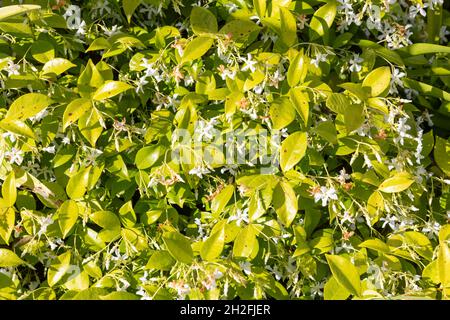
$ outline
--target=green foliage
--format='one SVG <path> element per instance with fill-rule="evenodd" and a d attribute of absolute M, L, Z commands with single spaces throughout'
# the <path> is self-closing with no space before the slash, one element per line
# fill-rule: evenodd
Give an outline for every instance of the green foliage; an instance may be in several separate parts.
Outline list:
<path fill-rule="evenodd" d="M 450 295 L 450 50 L 447 42 L 450 15 L 448 3 L 417 1 L 246 1 L 114 0 L 96 1 L 24 0 L 22 5 L 6 0 L 0 10 L 0 299 L 267 299 L 448 299 Z"/>

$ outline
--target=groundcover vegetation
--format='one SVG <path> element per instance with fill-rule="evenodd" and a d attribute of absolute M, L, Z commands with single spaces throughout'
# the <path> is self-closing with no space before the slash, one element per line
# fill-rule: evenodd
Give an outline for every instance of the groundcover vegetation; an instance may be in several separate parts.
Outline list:
<path fill-rule="evenodd" d="M 421 298 L 444 299 L 450 297 L 450 141 L 450 71 L 448 38 L 450 33 L 449 3 L 440 0 L 339 0 L 335 1 L 247 0 L 187 1 L 181 0 L 3 1 L 0 10 L 0 181 L 0 297 L 6 299 L 398 299 Z"/>

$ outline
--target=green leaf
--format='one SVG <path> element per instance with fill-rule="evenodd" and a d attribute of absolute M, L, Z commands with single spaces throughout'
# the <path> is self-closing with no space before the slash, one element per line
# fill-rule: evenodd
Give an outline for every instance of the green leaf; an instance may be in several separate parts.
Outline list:
<path fill-rule="evenodd" d="M 333 275 L 338 283 L 353 295 L 357 296 L 361 296 L 361 282 L 359 276 L 358 270 L 356 268 L 348 259 L 338 255 L 325 255 L 329 266 Z"/>
<path fill-rule="evenodd" d="M 25 120 L 29 118 L 34 116 L 54 102 L 47 96 L 43 94 L 37 93 L 28 93 L 17 98 L 11 105 L 4 119 L 11 120 Z"/>
<path fill-rule="evenodd" d="M 217 21 L 215 15 L 205 8 L 198 6 L 192 8 L 190 16 L 191 28 L 195 34 L 200 35 L 207 33 L 217 33 L 218 27 Z"/>
<path fill-rule="evenodd" d="M 341 93 L 333 93 L 331 94 L 330 94 L 326 101 L 326 106 L 332 111 L 339 114 L 345 114 L 346 110 L 350 105 L 351 104 L 351 100 L 345 95 Z"/>
<path fill-rule="evenodd" d="M 367 208 L 371 221 L 371 225 L 375 224 L 379 219 L 382 212 L 383 212 L 384 208 L 384 199 L 382 194 L 378 191 L 374 191 L 369 197 L 367 203 Z"/>
<path fill-rule="evenodd" d="M 164 250 L 159 250 L 154 252 L 148 261 L 145 267 L 147 269 L 153 269 L 167 271 L 165 270 L 170 270 L 173 265 L 174 265 L 176 261 L 174 260 L 169 252 Z"/>
<path fill-rule="evenodd" d="M 140 5 L 141 1 L 142 0 L 123 0 L 123 9 L 127 18 L 128 23 L 130 23 L 131 18 L 137 7 Z"/>
<path fill-rule="evenodd" d="M 97 89 L 93 96 L 93 100 L 103 100 L 114 97 L 115 96 L 123 92 L 133 88 L 132 86 L 126 83 L 119 81 L 106 81 L 102 86 Z"/>
<path fill-rule="evenodd" d="M 266 9 L 266 0 L 253 0 L 253 6 L 256 11 L 257 14 L 259 18 L 263 18 L 265 17 Z"/>
<path fill-rule="evenodd" d="M 257 233 L 256 229 L 252 225 L 248 225 L 239 231 L 239 232 L 234 241 L 233 250 L 233 257 L 239 257 L 246 258 L 250 257 L 255 249 L 259 245 L 256 237 Z"/>
<path fill-rule="evenodd" d="M 104 229 L 99 232 L 98 237 L 101 241 L 108 242 L 113 241 L 119 237 L 121 233 L 120 221 L 117 215 L 110 211 L 96 211 L 89 217 L 93 222 Z"/>
<path fill-rule="evenodd" d="M 69 198 L 75 200 L 82 199 L 86 192 L 89 178 L 90 171 L 91 167 L 86 167 L 88 168 L 83 168 L 78 171 L 77 173 L 70 177 L 66 187 L 66 191 Z"/>
<path fill-rule="evenodd" d="M 70 61 L 66 59 L 62 58 L 55 58 L 51 60 L 46 62 L 43 67 L 42 72 L 43 75 L 53 74 L 57 76 L 63 73 L 69 69 L 74 67 L 77 66 Z"/>
<path fill-rule="evenodd" d="M 201 248 L 200 254 L 203 260 L 207 261 L 211 261 L 219 257 L 223 250 L 225 237 L 225 225 L 226 221 L 224 220 L 220 223 L 220 227 L 213 232 L 204 242 Z"/>
<path fill-rule="evenodd" d="M 296 20 L 294 16 L 289 9 L 282 7 L 279 8 L 280 12 L 281 30 L 280 38 L 284 45 L 288 47 L 288 48 L 292 46 L 297 43 L 297 27 Z"/>
<path fill-rule="evenodd" d="M 446 101 L 450 101 L 450 93 L 438 88 L 423 82 L 421 82 L 411 79 L 404 77 L 406 78 L 402 78 L 404 85 L 408 88 L 415 90 L 424 95 L 432 96 Z"/>
<path fill-rule="evenodd" d="M 290 89 L 289 94 L 290 99 L 298 114 L 299 114 L 303 121 L 306 126 L 308 124 L 309 114 L 309 95 L 302 89 L 298 87 L 297 87 L 295 88 Z"/>
<path fill-rule="evenodd" d="M 350 296 L 350 292 L 343 287 L 336 279 L 333 275 L 328 280 L 324 287 L 324 300 L 345 300 Z"/>
<path fill-rule="evenodd" d="M 311 20 L 310 24 L 309 33 L 310 41 L 313 41 L 321 37 L 324 37 L 324 43 L 328 43 L 328 37 L 329 31 L 332 25 L 336 15 L 337 4 L 335 0 L 331 0 L 326 4 L 318 9 L 314 14 Z"/>
<path fill-rule="evenodd" d="M 0 249 L 0 267 L 4 268 L 5 267 L 15 267 L 19 265 L 26 263 L 21 259 L 12 251 L 7 249 L 1 248 Z"/>
<path fill-rule="evenodd" d="M 119 210 L 119 218 L 121 222 L 124 227 L 131 228 L 136 224 L 137 220 L 137 218 L 134 210 L 133 207 L 132 201 L 130 200 L 122 205 Z"/>
<path fill-rule="evenodd" d="M 15 203 L 17 198 L 16 181 L 14 171 L 11 171 L 5 179 L 2 185 L 2 194 L 4 202 L 8 207 L 13 207 Z"/>
<path fill-rule="evenodd" d="M 436 135 L 436 139 L 434 151 L 434 156 L 436 163 L 439 167 L 444 173 L 445 175 L 450 176 L 450 142 Z"/>
<path fill-rule="evenodd" d="M 49 42 L 42 40 L 36 40 L 31 46 L 30 51 L 33 58 L 37 60 L 37 61 L 45 64 L 47 62 L 51 60 L 55 57 L 55 50 L 52 44 Z"/>
<path fill-rule="evenodd" d="M 445 53 L 449 54 L 450 52 L 450 47 L 435 44 L 425 43 L 415 43 L 413 44 L 396 50 L 399 52 L 404 53 L 408 55 L 413 56 L 428 54 L 441 53 Z"/>
<path fill-rule="evenodd" d="M 278 130 L 282 129 L 291 123 L 295 118 L 296 113 L 294 108 L 291 102 L 287 96 L 278 98 L 271 104 L 269 112 L 273 125 L 273 130 Z"/>
<path fill-rule="evenodd" d="M 292 60 L 289 66 L 286 78 L 290 87 L 295 87 L 298 83 L 303 83 L 306 77 L 308 69 L 308 65 L 305 58 L 303 48 Z M 299 87 L 298 90 L 302 90 Z"/>
<path fill-rule="evenodd" d="M 380 67 L 370 72 L 363 81 L 362 84 L 363 89 L 366 88 L 369 90 L 371 96 L 374 97 L 382 96 L 386 96 L 388 92 L 390 87 L 391 77 L 391 71 L 390 67 Z"/>
<path fill-rule="evenodd" d="M 0 8 L 0 21 L 4 20 L 11 17 L 34 10 L 38 10 L 42 7 L 38 5 L 24 4 L 25 5 L 15 5 L 7 6 Z"/>
<path fill-rule="evenodd" d="M 358 246 L 362 248 L 367 248 L 383 253 L 389 253 L 390 251 L 389 246 L 379 239 L 375 238 L 373 239 L 369 239 L 359 244 Z"/>
<path fill-rule="evenodd" d="M 364 122 L 365 120 L 364 112 L 364 108 L 362 104 L 358 104 L 350 103 L 352 104 L 348 105 L 344 112 L 344 123 L 348 132 L 351 132 L 358 129 Z"/>
<path fill-rule="evenodd" d="M 330 143 L 335 144 L 337 143 L 337 135 L 336 128 L 333 122 L 331 121 L 324 121 L 319 123 L 318 123 L 314 129 L 315 132 Z"/>
<path fill-rule="evenodd" d="M 82 114 L 78 120 L 78 127 L 81 133 L 88 141 L 92 147 L 95 147 L 96 142 L 100 136 L 103 130 L 103 128 L 100 121 L 104 121 L 103 120 L 98 110 L 94 106 L 89 111 Z"/>
<path fill-rule="evenodd" d="M 417 252 L 420 256 L 430 261 L 432 260 L 433 256 L 433 248 L 430 241 L 427 236 L 421 233 L 414 231 L 408 231 L 403 234 L 405 240 L 404 242 L 413 248 L 413 250 Z"/>
<path fill-rule="evenodd" d="M 443 287 L 449 287 L 450 285 L 450 250 L 446 242 L 442 241 L 443 242 L 440 242 L 438 251 L 437 260 L 438 271 L 439 279 Z"/>
<path fill-rule="evenodd" d="M 399 172 L 394 175 L 394 176 L 389 178 L 384 181 L 379 185 L 378 190 L 387 193 L 394 193 L 403 191 L 407 189 L 414 181 L 411 177 L 409 173 L 405 172 Z"/>
<path fill-rule="evenodd" d="M 288 136 L 281 144 L 280 153 L 280 163 L 281 169 L 285 172 L 293 168 L 305 155 L 307 147 L 307 136 L 306 132 L 298 131 Z"/>
<path fill-rule="evenodd" d="M 71 255 L 71 251 L 68 251 L 60 255 L 53 261 L 48 270 L 47 277 L 47 281 L 49 285 L 49 286 L 53 287 L 55 285 L 62 279 L 69 269 L 70 265 Z"/>
<path fill-rule="evenodd" d="M 194 258 L 190 239 L 175 231 L 172 232 L 168 232 L 164 233 L 162 237 L 167 249 L 174 259 L 178 261 L 187 264 L 191 264 Z"/>
<path fill-rule="evenodd" d="M 275 188 L 273 192 L 273 205 L 279 219 L 286 227 L 290 226 L 296 215 L 298 210 L 298 203 L 295 192 L 289 183 L 282 181 L 280 181 Z"/>
<path fill-rule="evenodd" d="M 9 244 L 9 240 L 15 225 L 15 212 L 13 208 L 5 206 L 7 205 L 5 204 L 3 199 L 0 199 L 0 238 L 7 244 Z"/>
<path fill-rule="evenodd" d="M 154 145 L 146 147 L 145 147 L 139 150 L 136 155 L 135 160 L 136 167 L 141 170 L 149 168 L 158 160 L 162 153 L 161 147 L 158 145 Z"/>
<path fill-rule="evenodd" d="M 74 123 L 86 112 L 92 107 L 92 103 L 90 99 L 80 98 L 78 98 L 69 103 L 66 108 L 63 115 L 63 123 L 62 121 L 63 128 L 63 132 L 70 125 Z"/>
<path fill-rule="evenodd" d="M 66 200 L 61 206 L 58 211 L 59 212 L 58 219 L 58 223 L 62 233 L 64 239 L 67 236 L 70 231 L 77 221 L 79 212 L 78 211 L 78 207 L 77 203 L 73 200 Z"/>
<path fill-rule="evenodd" d="M 23 121 L 17 120 L 10 120 L 4 119 L 0 121 L 0 128 L 7 131 L 20 135 L 21 135 L 28 138 L 35 139 L 36 137 L 34 133 L 30 127 L 25 123 Z"/>
<path fill-rule="evenodd" d="M 233 195 L 235 189 L 233 185 L 227 185 L 227 186 L 223 188 L 223 190 L 213 198 L 211 205 L 211 210 L 214 215 L 223 213 L 223 211 L 225 207 L 226 206 Z"/>
<path fill-rule="evenodd" d="M 184 50 L 183 55 L 181 59 L 181 64 L 195 60 L 203 56 L 210 48 L 213 44 L 214 40 L 210 38 L 206 37 L 197 37 L 189 42 L 186 46 Z"/>
<path fill-rule="evenodd" d="M 126 291 L 115 291 L 105 295 L 99 296 L 100 300 L 140 300 L 140 296 L 137 295 Z M 127 0 L 123 0 L 125 1 Z"/>

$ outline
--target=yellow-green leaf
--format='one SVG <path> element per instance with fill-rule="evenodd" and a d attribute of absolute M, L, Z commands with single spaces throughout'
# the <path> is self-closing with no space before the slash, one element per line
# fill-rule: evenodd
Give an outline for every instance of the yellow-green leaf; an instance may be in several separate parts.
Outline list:
<path fill-rule="evenodd" d="M 371 239 L 369 239 L 359 244 L 359 247 L 363 248 L 367 248 L 378 251 L 384 253 L 389 253 L 390 251 L 389 246 L 379 239 L 375 238 Z"/>
<path fill-rule="evenodd" d="M 225 207 L 231 198 L 234 192 L 234 186 L 232 185 L 227 185 L 227 186 L 223 188 L 223 190 L 213 198 L 211 205 L 211 210 L 213 214 L 218 214 L 222 213 Z"/>
<path fill-rule="evenodd" d="M 151 145 L 153 146 L 148 146 L 141 149 L 136 153 L 135 162 L 137 168 L 141 170 L 149 168 L 156 162 L 161 155 L 161 147 L 158 145 Z"/>
<path fill-rule="evenodd" d="M 279 11 L 280 9 L 281 32 L 281 41 L 288 47 L 290 47 L 294 45 L 297 41 L 297 27 L 296 20 L 294 16 L 290 11 L 289 9 L 280 6 Z"/>
<path fill-rule="evenodd" d="M 141 1 L 142 0 L 123 0 L 123 9 L 127 18 L 127 21 L 130 22 L 132 16 L 138 6 L 140 5 Z"/>
<path fill-rule="evenodd" d="M 307 147 L 307 136 L 306 132 L 298 131 L 288 136 L 281 144 L 280 153 L 280 164 L 281 168 L 284 172 L 289 170 L 293 168 L 305 155 Z"/>
<path fill-rule="evenodd" d="M 450 176 L 450 142 L 447 140 L 436 135 L 436 139 L 434 151 L 434 157 L 436 162 L 439 167 L 445 174 L 445 175 Z"/>
<path fill-rule="evenodd" d="M 42 7 L 38 5 L 24 4 L 25 5 L 15 5 L 7 6 L 0 8 L 0 21 L 4 20 L 11 17 L 34 10 L 38 10 Z"/>
<path fill-rule="evenodd" d="M 69 69 L 76 66 L 75 64 L 68 60 L 63 58 L 55 58 L 51 60 L 46 62 L 43 67 L 42 72 L 43 75 L 53 74 L 58 76 L 59 75 L 63 73 Z"/>
<path fill-rule="evenodd" d="M 26 263 L 21 259 L 12 251 L 7 249 L 1 248 L 0 249 L 0 267 L 14 267 Z"/>
<path fill-rule="evenodd" d="M 257 245 L 257 237 L 256 239 L 257 232 L 252 225 L 248 225 L 240 230 L 234 241 L 233 250 L 233 257 L 241 257 L 246 258 L 250 257 L 254 250 Z"/>
<path fill-rule="evenodd" d="M 81 133 L 88 141 L 94 147 L 103 130 L 103 128 L 100 121 L 103 121 L 101 116 L 98 110 L 93 107 L 90 111 L 84 113 L 78 120 L 78 126 Z"/>
<path fill-rule="evenodd" d="M 367 89 L 372 97 L 384 96 L 388 93 L 390 85 L 391 79 L 391 71 L 390 67 L 380 67 L 370 72 L 363 81 L 362 84 L 363 89 Z"/>
<path fill-rule="evenodd" d="M 28 138 L 35 139 L 36 137 L 34 133 L 30 127 L 25 123 L 23 121 L 17 120 L 10 120 L 4 119 L 0 121 L 0 128 L 7 131 L 20 135 L 21 135 Z"/>
<path fill-rule="evenodd" d="M 176 231 L 168 232 L 164 233 L 162 238 L 167 249 L 174 259 L 183 263 L 188 264 L 192 262 L 194 258 L 190 240 L 188 238 Z"/>
<path fill-rule="evenodd" d="M 450 251 L 449 247 L 445 241 L 441 241 L 443 242 L 440 242 L 439 247 L 437 259 L 438 272 L 440 281 L 443 287 L 449 287 L 450 285 Z"/>
<path fill-rule="evenodd" d="M 93 100 L 103 100 L 114 97 L 115 96 L 123 92 L 133 88 L 132 86 L 126 83 L 119 81 L 113 81 L 109 80 L 111 81 L 107 81 L 101 86 L 97 89 L 93 96 Z"/>
<path fill-rule="evenodd" d="M 66 200 L 61 206 L 58 211 L 59 213 L 58 217 L 58 221 L 63 237 L 64 239 L 75 224 L 78 218 L 78 214 L 79 212 L 77 203 L 73 200 Z"/>
<path fill-rule="evenodd" d="M 54 102 L 47 96 L 43 94 L 37 93 L 28 93 L 17 98 L 11 105 L 5 117 L 8 121 L 11 120 L 24 120 L 34 116 Z"/>
<path fill-rule="evenodd" d="M 317 39 L 324 36 L 326 43 L 328 36 L 329 30 L 332 25 L 335 18 L 336 14 L 337 5 L 335 0 L 330 0 L 328 3 L 321 7 L 316 11 L 311 19 L 309 31 L 310 39 L 312 41 Z"/>
<path fill-rule="evenodd" d="M 217 20 L 214 14 L 207 9 L 199 6 L 196 6 L 191 9 L 190 20 L 191 26 L 194 33 L 199 35 L 207 33 L 217 33 L 218 29 Z"/>
<path fill-rule="evenodd" d="M 325 255 L 329 266 L 333 275 L 338 283 L 352 294 L 356 296 L 361 296 L 361 282 L 359 276 L 358 270 L 356 268 L 348 259 L 338 255 Z"/>
<path fill-rule="evenodd" d="M 15 213 L 13 208 L 6 206 L 6 204 L 3 199 L 0 199 L 0 238 L 7 244 L 9 244 L 9 240 L 12 232 L 14 230 L 15 222 Z"/>
<path fill-rule="evenodd" d="M 52 287 L 62 279 L 69 269 L 70 265 L 71 255 L 71 251 L 68 251 L 60 255 L 53 261 L 48 270 L 47 276 L 47 280 L 48 284 Z"/>
<path fill-rule="evenodd" d="M 269 113 L 273 124 L 273 129 L 278 130 L 282 129 L 291 123 L 295 118 L 296 112 L 291 102 L 288 97 L 280 97 L 273 102 L 270 107 Z"/>
<path fill-rule="evenodd" d="M 82 198 L 86 192 L 87 191 L 88 179 L 89 179 L 90 167 L 86 167 L 88 168 L 83 168 L 75 174 L 71 176 L 67 184 L 66 189 L 67 195 L 68 195 L 70 199 L 77 200 Z"/>
<path fill-rule="evenodd" d="M 10 207 L 14 206 L 17 197 L 16 182 L 14 171 L 11 171 L 6 178 L 3 183 L 2 188 L 2 194 L 4 202 L 8 207 Z"/>
<path fill-rule="evenodd" d="M 63 128 L 63 132 L 70 125 L 75 122 L 86 112 L 92 107 L 92 103 L 90 99 L 80 98 L 78 98 L 69 103 L 66 108 L 63 115 L 63 123 L 62 121 Z"/>
<path fill-rule="evenodd" d="M 208 37 L 197 37 L 189 42 L 186 46 L 184 50 L 183 55 L 181 59 L 181 64 L 195 60 L 201 57 L 210 49 L 213 44 L 214 40 Z"/>
<path fill-rule="evenodd" d="M 296 215 L 298 210 L 298 203 L 295 192 L 289 183 L 284 181 L 280 181 L 275 188 L 273 192 L 273 205 L 276 212 L 280 220 L 286 227 L 290 226 Z"/>
<path fill-rule="evenodd" d="M 344 300 L 348 298 L 350 294 L 350 292 L 343 287 L 336 279 L 334 276 L 331 276 L 327 282 L 324 287 L 324 300 Z"/>
<path fill-rule="evenodd" d="M 265 17 L 266 9 L 266 0 L 253 0 L 253 7 L 255 8 L 256 12 L 258 15 L 258 17 L 263 18 Z"/>
<path fill-rule="evenodd" d="M 292 60 L 289 66 L 286 78 L 290 87 L 295 87 L 298 83 L 303 83 L 307 74 L 308 66 L 305 58 L 303 48 Z"/>
<path fill-rule="evenodd" d="M 226 220 L 223 220 L 219 228 L 214 231 L 204 242 L 201 248 L 200 254 L 203 260 L 210 261 L 214 260 L 220 255 L 222 251 L 224 246 L 225 234 L 225 224 Z"/>
<path fill-rule="evenodd" d="M 409 173 L 405 172 L 399 172 L 401 173 L 396 173 L 393 177 L 389 178 L 384 181 L 379 185 L 378 190 L 387 193 L 394 193 L 403 191 L 407 189 L 414 181 Z"/>

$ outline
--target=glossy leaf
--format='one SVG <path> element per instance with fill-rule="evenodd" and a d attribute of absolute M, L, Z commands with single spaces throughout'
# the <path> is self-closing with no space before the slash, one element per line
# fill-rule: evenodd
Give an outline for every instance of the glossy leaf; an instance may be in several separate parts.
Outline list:
<path fill-rule="evenodd" d="M 59 75 L 63 73 L 69 69 L 74 67 L 77 66 L 70 61 L 66 59 L 62 58 L 54 58 L 54 59 L 47 61 L 44 65 L 42 69 L 43 76 L 44 75 L 53 74 L 58 76 Z"/>
<path fill-rule="evenodd" d="M 399 172 L 394 175 L 394 176 L 387 179 L 381 183 L 378 189 L 379 191 L 387 193 L 391 193 L 400 192 L 406 190 L 414 181 L 408 173 L 404 172 Z"/>
<path fill-rule="evenodd" d="M 273 192 L 273 205 L 278 217 L 282 223 L 286 226 L 290 226 L 296 215 L 298 210 L 298 204 L 295 192 L 288 182 L 281 181 L 275 188 Z"/>
<path fill-rule="evenodd" d="M 225 233 L 225 223 L 222 223 L 220 227 L 207 238 L 204 242 L 201 249 L 200 254 L 203 260 L 210 261 L 215 259 L 222 253 L 224 245 Z"/>
<path fill-rule="evenodd" d="M 0 248 L 0 267 L 4 268 L 5 267 L 15 267 L 20 265 L 24 263 L 24 261 L 17 256 L 13 251 L 4 248 Z"/>
<path fill-rule="evenodd" d="M 37 114 L 41 111 L 46 108 L 54 102 L 47 96 L 43 94 L 37 93 L 28 93 L 17 98 L 11 105 L 4 119 L 11 120 L 25 120 Z"/>
<path fill-rule="evenodd" d="M 225 207 L 228 203 L 232 197 L 234 192 L 234 186 L 232 185 L 228 185 L 222 189 L 219 194 L 216 195 L 213 199 L 211 203 L 211 210 L 213 214 L 222 214 Z"/>
<path fill-rule="evenodd" d="M 90 109 L 92 108 L 92 104 L 91 100 L 83 98 L 78 98 L 69 103 L 66 108 L 63 115 L 63 123 L 62 121 L 63 128 L 63 132 L 70 125 L 74 123 L 86 112 Z"/>
<path fill-rule="evenodd" d="M 93 100 L 103 100 L 111 98 L 115 96 L 128 90 L 133 88 L 132 86 L 126 83 L 119 81 L 107 81 L 100 87 L 96 90 L 93 96 Z"/>
<path fill-rule="evenodd" d="M 361 296 L 361 283 L 358 272 L 356 268 L 348 259 L 338 255 L 325 255 L 329 266 L 334 277 L 338 283 L 352 294 L 356 296 Z"/>
<path fill-rule="evenodd" d="M 280 166 L 283 171 L 287 171 L 293 168 L 305 155 L 307 147 L 307 136 L 306 132 L 297 131 L 297 132 L 291 134 L 282 142 L 280 152 Z"/>
<path fill-rule="evenodd" d="M 218 26 L 216 17 L 208 9 L 198 6 L 192 8 L 190 16 L 190 20 L 192 29 L 195 34 L 200 35 L 207 33 L 216 33 L 218 30 Z"/>
<path fill-rule="evenodd" d="M 85 194 L 87 190 L 88 181 L 91 167 L 86 167 L 88 168 L 84 168 L 80 169 L 77 173 L 70 177 L 66 187 L 66 192 L 70 199 L 77 200 L 82 198 Z"/>
<path fill-rule="evenodd" d="M 2 190 L 2 195 L 4 203 L 4 205 L 6 205 L 9 207 L 15 206 L 14 205 L 16 201 L 17 197 L 16 181 L 14 171 L 11 171 L 6 178 L 3 183 L 1 188 Z"/>
<path fill-rule="evenodd" d="M 78 218 L 78 212 L 79 214 L 77 203 L 73 200 L 66 200 L 61 206 L 58 211 L 59 213 L 58 219 L 58 223 L 62 233 L 64 239 L 66 237 L 72 228 L 75 224 Z"/>
<path fill-rule="evenodd" d="M 362 83 L 363 89 L 367 88 L 367 89 L 372 97 L 385 96 L 390 86 L 391 78 L 391 71 L 389 67 L 380 67 L 370 72 L 366 77 Z"/>
<path fill-rule="evenodd" d="M 291 123 L 295 118 L 295 111 L 293 106 L 290 100 L 286 97 L 281 97 L 276 100 L 271 104 L 269 113 L 275 130 L 279 130 L 285 127 Z"/>
<path fill-rule="evenodd" d="M 191 264 L 194 258 L 193 253 L 189 239 L 178 232 L 174 231 L 172 232 L 167 232 L 163 234 L 163 240 L 165 244 L 167 249 L 174 259 L 178 261 L 187 264 Z"/>
<path fill-rule="evenodd" d="M 197 37 L 189 42 L 185 47 L 183 55 L 181 59 L 181 63 L 190 62 L 197 59 L 201 57 L 210 49 L 213 44 L 213 39 L 206 37 Z"/>

